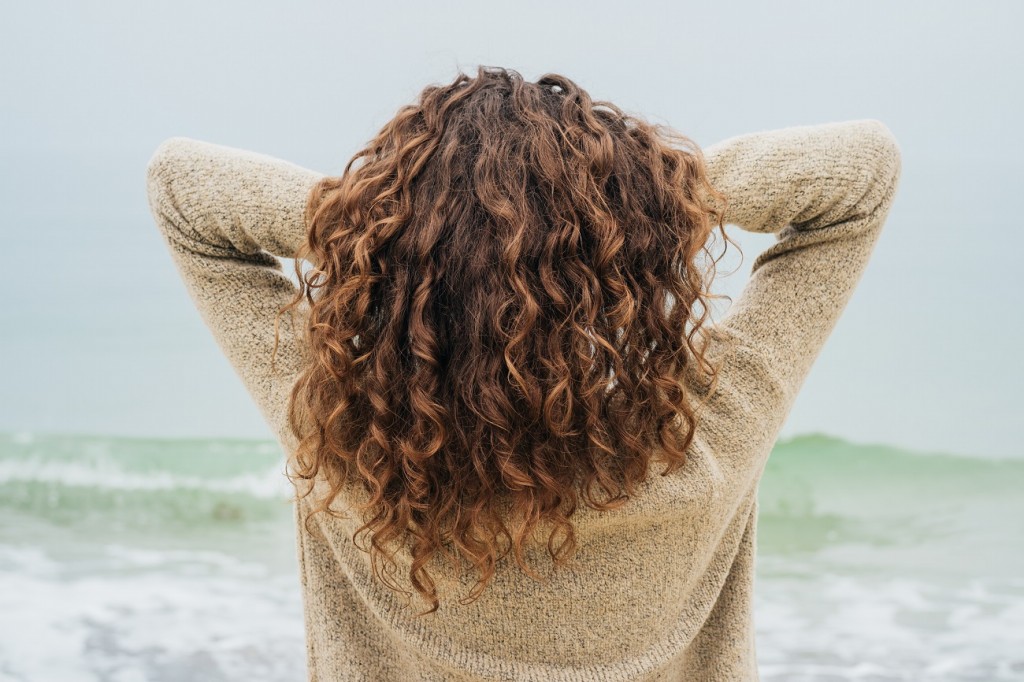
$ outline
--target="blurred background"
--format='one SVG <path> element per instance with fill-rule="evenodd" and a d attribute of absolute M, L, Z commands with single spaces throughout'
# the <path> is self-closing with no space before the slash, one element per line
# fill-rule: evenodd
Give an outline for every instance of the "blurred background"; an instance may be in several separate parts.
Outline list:
<path fill-rule="evenodd" d="M 1024 48 L 1018 38 L 1024 7 L 1017 2 L 933 2 L 551 3 L 109 2 L 44 0 L 10 6 L 0 27 L 0 223 L 7 259 L 1 271 L 0 496 L 0 680 L 296 680 L 306 672 L 289 490 L 277 444 L 192 305 L 147 209 L 144 166 L 160 141 L 175 134 L 256 150 L 332 175 L 424 86 L 485 65 L 512 67 L 531 80 L 554 71 L 647 120 L 670 125 L 703 146 L 749 130 L 875 117 L 891 128 L 904 151 L 901 189 L 870 265 L 790 414 L 762 482 L 756 619 L 763 680 L 1024 680 L 1024 457 L 1021 229 L 1013 198 L 1024 183 Z M 774 238 L 728 229 L 743 251 L 728 250 L 715 291 L 738 295 L 755 255 Z"/>

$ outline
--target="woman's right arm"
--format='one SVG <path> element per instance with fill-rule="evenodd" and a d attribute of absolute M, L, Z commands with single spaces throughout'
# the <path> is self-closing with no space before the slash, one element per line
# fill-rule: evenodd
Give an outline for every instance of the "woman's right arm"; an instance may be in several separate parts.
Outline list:
<path fill-rule="evenodd" d="M 716 326 L 758 358 L 784 399 L 787 413 L 812 365 L 837 322 L 862 275 L 893 202 L 901 173 L 901 150 L 891 130 L 873 118 L 752 132 L 726 139 L 703 149 L 711 184 L 727 197 L 725 221 L 749 231 L 777 234 L 777 241 L 759 254 L 753 261 L 750 280 Z"/>

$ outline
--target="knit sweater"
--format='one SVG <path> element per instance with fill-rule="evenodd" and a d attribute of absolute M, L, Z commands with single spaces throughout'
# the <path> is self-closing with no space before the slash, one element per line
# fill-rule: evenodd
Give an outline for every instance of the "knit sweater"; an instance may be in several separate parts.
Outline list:
<path fill-rule="evenodd" d="M 478 600 L 459 605 L 478 576 L 469 569 L 460 577 L 432 570 L 442 602 L 437 613 L 414 619 L 426 604 L 389 589 L 374 578 L 368 555 L 352 543 L 358 519 L 317 516 L 310 534 L 298 523 L 310 509 L 311 497 L 294 502 L 309 681 L 509 680 L 583 681 L 642 680 L 758 680 L 752 600 L 754 582 L 758 484 L 769 454 L 797 394 L 862 275 L 896 194 L 901 168 L 901 150 L 889 129 L 874 118 L 765 130 L 731 137 L 703 149 L 712 183 L 728 197 L 727 223 L 750 231 L 776 234 L 776 240 L 753 259 L 750 279 L 712 330 L 711 356 L 721 361 L 718 387 L 705 406 L 684 468 L 663 477 L 658 466 L 624 507 L 601 513 L 583 505 L 573 517 L 578 547 L 572 566 L 555 570 L 541 542 L 525 558 L 545 579 L 536 582 L 511 562 L 503 563 Z M 276 257 L 292 258 L 304 239 L 303 212 L 308 191 L 323 174 L 268 155 L 177 136 L 158 145 L 147 166 L 147 196 L 158 229 L 201 316 L 288 456 L 297 445 L 287 428 L 286 402 L 304 359 L 302 310 L 281 318 L 276 362 L 271 364 L 276 314 L 297 289 Z M 408 574 L 410 555 L 399 552 L 396 579 Z"/>

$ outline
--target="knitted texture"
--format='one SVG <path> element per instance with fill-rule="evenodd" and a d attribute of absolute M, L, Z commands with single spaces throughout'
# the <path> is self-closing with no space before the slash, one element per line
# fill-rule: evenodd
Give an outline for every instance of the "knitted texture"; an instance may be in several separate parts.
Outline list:
<path fill-rule="evenodd" d="M 426 603 L 388 589 L 374 578 L 368 555 L 352 543 L 357 518 L 315 518 L 311 534 L 297 522 L 310 510 L 310 497 L 294 503 L 307 650 L 308 680 L 321 682 L 410 680 L 713 681 L 758 680 L 752 612 L 757 518 L 757 486 L 773 444 L 808 373 L 861 278 L 893 202 L 901 173 L 901 151 L 890 129 L 875 119 L 865 119 L 765 130 L 729 138 L 703 149 L 712 184 L 728 197 L 727 222 L 749 231 L 776 234 L 776 241 L 755 258 L 748 283 L 713 329 L 710 355 L 721 360 L 719 386 L 705 407 L 685 467 L 665 477 L 656 466 L 624 508 L 601 513 L 583 505 L 573 517 L 579 549 L 571 566 L 555 571 L 542 543 L 530 549 L 525 558 L 545 579 L 539 583 L 505 562 L 479 599 L 468 605 L 457 604 L 473 585 L 475 573 L 445 575 L 441 561 L 432 569 L 442 600 L 436 613 L 413 619 Z M 296 448 L 285 419 L 288 394 L 304 361 L 301 310 L 282 317 L 276 361 L 271 363 L 276 312 L 293 298 L 296 288 L 276 257 L 292 258 L 305 238 L 303 216 L 307 193 L 322 174 L 268 155 L 175 136 L 159 144 L 147 166 L 147 197 L 157 226 L 196 307 L 288 456 Z M 396 555 L 399 579 L 407 574 L 411 558 L 407 550 Z"/>

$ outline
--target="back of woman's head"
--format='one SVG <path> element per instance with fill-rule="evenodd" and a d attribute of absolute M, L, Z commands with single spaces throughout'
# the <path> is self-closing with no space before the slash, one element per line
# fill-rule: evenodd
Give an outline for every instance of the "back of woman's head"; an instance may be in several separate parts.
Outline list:
<path fill-rule="evenodd" d="M 335 513 L 329 506 L 349 482 L 358 482 L 367 495 L 359 532 L 370 531 L 374 573 L 397 590 L 377 568 L 381 556 L 394 568 L 392 542 L 411 539 L 411 584 L 437 608 L 439 601 L 426 564 L 437 551 L 469 558 L 480 572 L 475 599 L 493 575 L 497 562 L 512 550 L 518 565 L 529 572 L 521 550 L 543 522 L 553 524 L 546 546 L 556 563 L 566 561 L 576 546 L 570 517 L 581 501 L 598 510 L 617 508 L 629 498 L 657 455 L 665 464 L 664 476 L 682 466 L 698 420 L 684 374 L 710 388 L 717 369 L 703 355 L 709 339 L 702 333 L 715 259 L 698 266 L 713 228 L 725 226 L 706 198 L 718 195 L 706 179 L 702 153 L 687 137 L 628 115 L 611 103 L 594 100 L 569 78 L 552 73 L 528 83 L 514 70 L 480 67 L 475 78 L 460 73 L 450 84 L 425 87 L 416 104 L 404 106 L 348 164 L 340 177 L 325 177 L 308 197 L 308 242 L 299 257 L 312 263 L 291 306 L 309 302 L 308 341 L 312 359 L 293 389 L 289 423 L 301 443 L 295 455 L 296 479 L 329 481 L 329 492 L 314 511 Z"/>

